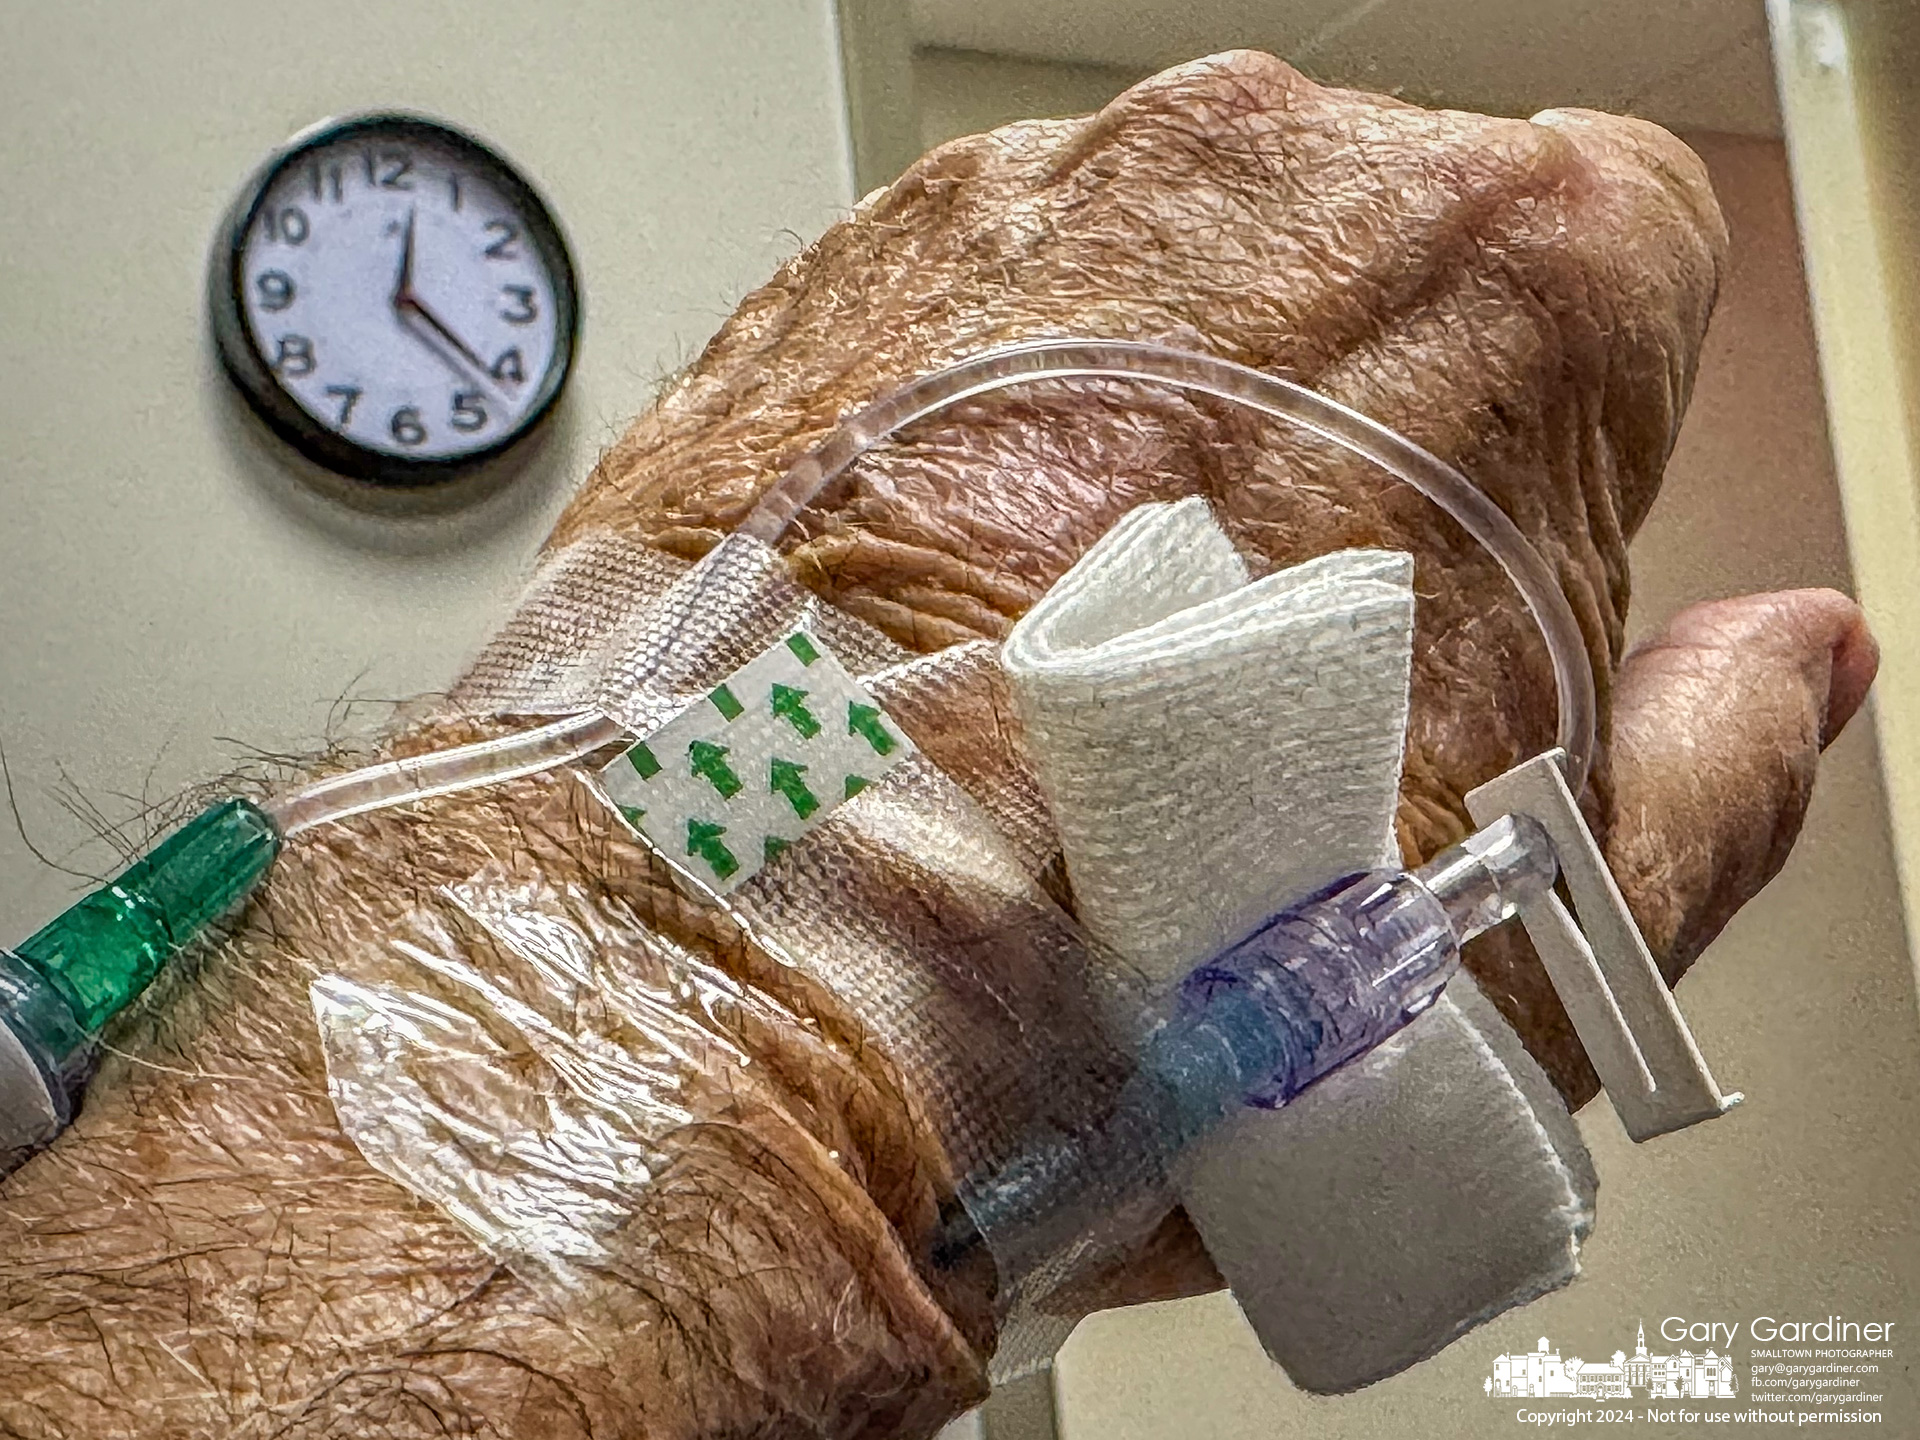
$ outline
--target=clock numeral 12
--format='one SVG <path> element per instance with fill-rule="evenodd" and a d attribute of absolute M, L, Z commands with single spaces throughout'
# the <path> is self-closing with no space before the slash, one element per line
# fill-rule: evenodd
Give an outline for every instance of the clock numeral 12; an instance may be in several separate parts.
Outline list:
<path fill-rule="evenodd" d="M 413 190 L 413 182 L 407 178 L 412 168 L 412 160 L 405 152 L 395 151 L 381 152 L 377 157 L 373 151 L 366 151 L 363 156 L 369 186 L 390 189 Z"/>

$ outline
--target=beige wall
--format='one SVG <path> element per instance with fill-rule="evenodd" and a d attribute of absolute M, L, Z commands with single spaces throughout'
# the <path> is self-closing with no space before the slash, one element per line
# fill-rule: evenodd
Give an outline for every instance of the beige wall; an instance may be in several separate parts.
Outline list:
<path fill-rule="evenodd" d="M 1920 7 L 1907 0 L 1862 0 L 1848 9 L 1854 20 L 1855 44 L 1860 57 L 1864 108 L 1869 116 L 1866 140 L 1873 203 L 1886 246 L 1886 282 L 1900 326 L 1908 442 L 1920 441 L 1920 271 L 1920 63 Z"/>
<path fill-rule="evenodd" d="M 56 857 L 90 868 L 111 863 L 102 846 L 68 853 L 90 833 L 53 796 L 63 773 L 117 819 L 134 812 L 124 795 L 163 797 L 227 768 L 244 746 L 301 752 L 317 745 L 339 696 L 400 696 L 443 685 L 495 623 L 565 494 L 662 376 L 692 356 L 742 295 L 852 199 L 831 0 L 592 0 L 530 5 L 339 0 L 320 7 L 271 0 L 65 1 L 7 5 L 0 33 L 0 692 L 0 740 L 31 836 Z M 389 105 L 419 107 L 489 136 L 545 190 L 576 250 L 586 309 L 579 368 L 549 444 L 492 503 L 451 516 L 373 519 L 315 493 L 304 470 L 236 405 L 205 341 L 202 267 L 216 220 L 254 164 L 292 131 L 329 114 Z M 0 823 L 0 942 L 23 935 L 71 896 L 73 881 L 33 858 L 11 824 Z"/>
<path fill-rule="evenodd" d="M 913 56 L 913 82 L 918 111 L 918 137 L 921 150 L 931 149 L 950 138 L 980 132 L 1017 119 L 1076 115 L 1091 112 L 1150 72 L 1128 67 L 1031 60 L 960 50 L 921 48 Z"/>
<path fill-rule="evenodd" d="M 1920 36 L 1920 15 L 1908 0 L 1768 0 L 1779 85 L 1829 409 L 1831 437 L 1859 598 L 1882 635 L 1881 748 L 1896 853 L 1907 890 L 1908 932 L 1920 936 L 1920 641 L 1920 448 L 1920 245 L 1913 224 L 1920 216 L 1920 143 L 1914 136 L 1920 112 L 1920 76 L 1912 61 Z"/>
<path fill-rule="evenodd" d="M 1116 66 L 1142 73 L 1238 45 L 1277 53 L 1326 82 L 1391 92 L 1413 101 L 1514 115 L 1572 104 L 1640 114 L 1676 129 L 1778 135 L 1779 121 L 1768 71 L 1767 22 L 1760 0 L 1321 0 L 898 0 L 910 15 L 913 37 L 923 46 L 1079 66 Z M 1893 7 L 1907 0 L 1870 0 Z"/>

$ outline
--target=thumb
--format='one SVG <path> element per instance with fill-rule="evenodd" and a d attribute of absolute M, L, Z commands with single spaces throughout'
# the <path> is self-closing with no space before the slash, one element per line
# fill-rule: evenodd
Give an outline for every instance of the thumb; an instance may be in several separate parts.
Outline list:
<path fill-rule="evenodd" d="M 1611 760 L 1613 787 L 1612 821 L 1604 845 L 1607 861 L 1665 977 L 1673 984 L 1744 903 L 1761 890 L 1783 866 L 1805 816 L 1820 753 L 1860 707 L 1876 672 L 1879 651 L 1857 604 L 1832 589 L 1804 589 L 1705 602 L 1681 611 L 1662 632 L 1630 653 L 1616 680 Z"/>

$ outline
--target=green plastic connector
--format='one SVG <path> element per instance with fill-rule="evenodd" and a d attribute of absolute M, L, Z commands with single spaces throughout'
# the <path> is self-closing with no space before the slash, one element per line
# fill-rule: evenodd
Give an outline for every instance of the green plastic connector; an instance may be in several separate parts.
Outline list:
<path fill-rule="evenodd" d="M 82 899 L 17 947 L 15 954 L 39 972 L 67 1003 L 77 1024 L 92 1037 L 142 993 L 170 959 L 253 890 L 275 860 L 282 840 L 268 816 L 248 800 L 230 799 L 212 807 L 181 828 L 109 884 Z"/>

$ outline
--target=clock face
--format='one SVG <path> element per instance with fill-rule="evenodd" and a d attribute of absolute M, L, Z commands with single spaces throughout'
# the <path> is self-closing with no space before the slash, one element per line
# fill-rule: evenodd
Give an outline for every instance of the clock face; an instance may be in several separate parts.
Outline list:
<path fill-rule="evenodd" d="M 533 191 L 501 158 L 468 136 L 414 116 L 372 115 L 319 127 L 272 158 L 236 204 L 214 263 L 211 296 L 216 340 L 228 370 L 264 420 L 310 457 L 342 473 L 393 484 L 432 483 L 505 449 L 535 426 L 556 399 L 571 363 L 578 314 L 572 266 L 555 222 Z"/>

